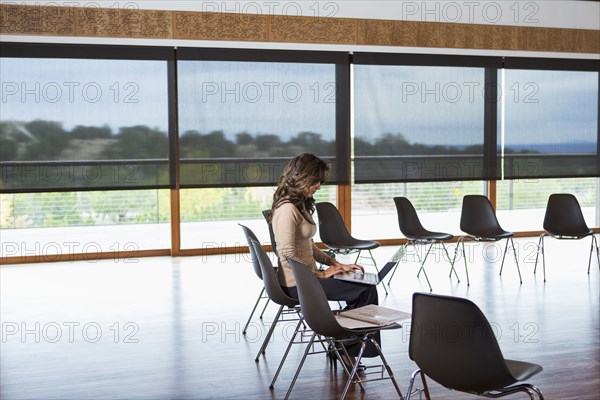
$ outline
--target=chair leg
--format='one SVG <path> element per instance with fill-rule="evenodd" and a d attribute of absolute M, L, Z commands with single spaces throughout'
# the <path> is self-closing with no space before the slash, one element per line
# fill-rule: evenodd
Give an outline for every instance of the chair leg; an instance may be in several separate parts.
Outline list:
<path fill-rule="evenodd" d="M 411 397 L 413 393 L 412 388 L 414 381 L 415 380 L 417 375 L 420 375 L 423 387 L 423 392 L 425 395 L 426 400 L 431 400 L 430 394 L 428 388 L 425 376 L 421 370 L 417 369 L 412 373 L 408 389 L 406 400 L 410 400 Z M 418 388 L 415 392 L 419 391 Z"/>
<path fill-rule="evenodd" d="M 412 393 L 412 389 L 416 375 L 420 372 L 419 368 L 412 373 L 407 390 L 407 395 L 406 400 L 410 400 Z"/>
<path fill-rule="evenodd" d="M 392 370 L 383 354 L 379 345 L 377 341 L 371 337 L 369 337 L 369 339 L 373 344 L 377 350 L 378 353 L 387 372 L 389 377 L 393 384 L 396 391 L 401 399 L 403 399 L 403 396 L 399 386 L 395 378 Z M 358 361 L 356 365 L 358 366 Z"/>
<path fill-rule="evenodd" d="M 283 356 L 276 372 L 269 387 L 271 389 L 273 389 L 276 381 L 291 348 L 303 322 L 303 318 L 300 318 L 294 332 Z"/>
<path fill-rule="evenodd" d="M 544 282 L 546 282 L 545 263 L 544 238 L 545 234 L 541 234 L 538 243 L 538 251 L 536 257 L 536 261 L 534 269 L 534 274 L 536 273 L 539 255 L 541 251 L 543 264 Z"/>
<path fill-rule="evenodd" d="M 595 244 L 597 257 L 600 257 L 598 253 L 598 247 L 597 240 L 595 236 L 596 235 L 592 235 L 592 239 L 590 251 L 588 266 L 588 274 L 590 273 L 591 261 L 592 257 L 592 253 L 594 249 L 594 246 Z M 599 269 L 600 267 L 600 258 L 598 259 L 599 263 Z"/>
<path fill-rule="evenodd" d="M 544 400 L 544 396 L 540 389 L 533 385 L 529 384 L 519 384 L 521 385 L 511 386 L 506 388 L 480 393 L 480 396 L 491 398 L 498 398 L 512 395 L 519 392 L 523 392 L 527 394 L 531 400 L 535 400 L 535 393 L 540 400 Z"/>
<path fill-rule="evenodd" d="M 280 316 L 284 307 L 282 304 L 278 310 L 278 311 L 265 338 L 260 349 L 255 358 L 255 361 L 258 362 L 261 354 L 264 354 L 269 342 L 270 338 L 272 335 L 276 325 L 279 320 Z"/>
<path fill-rule="evenodd" d="M 505 261 L 505 257 L 507 252 L 509 240 L 508 238 L 505 245 L 505 248 L 502 259 L 500 272 L 499 275 L 501 275 L 503 270 L 503 266 Z"/>
<path fill-rule="evenodd" d="M 451 264 L 451 269 L 449 274 L 449 278 L 451 278 L 452 274 L 453 271 L 458 281 L 458 283 L 460 283 L 460 279 L 454 267 L 454 260 L 451 260 L 449 254 L 445 245 L 444 242 L 441 242 L 442 245 L 446 255 L 447 255 L 448 259 Z"/>
<path fill-rule="evenodd" d="M 372 262 L 372 264 L 375 268 L 377 273 L 379 273 L 380 272 L 375 259 L 373 255 L 371 250 L 368 250 L 369 256 Z M 389 294 L 386 287 L 385 282 L 382 281 L 381 283 L 387 297 L 388 293 Z"/>
<path fill-rule="evenodd" d="M 352 375 L 352 370 L 349 370 L 346 364 L 342 359 L 342 357 L 334 341 L 334 350 L 338 359 L 344 370 L 344 371 L 348 378 L 348 380 L 351 384 L 353 382 L 353 378 L 356 374 Z M 339 344 L 343 353 L 347 360 L 352 359 L 347 350 L 344 343 L 340 341 Z M 359 385 L 361 392 L 365 393 L 365 389 L 360 379 L 356 380 Z M 358 366 L 361 361 L 357 358 L 354 365 L 352 366 L 353 370 L 355 365 Z M 362 356 L 360 356 L 361 352 L 359 350 L 359 355 L 362 359 Z"/>
<path fill-rule="evenodd" d="M 428 278 L 426 271 L 424 267 L 425 262 L 431 249 L 435 243 L 436 242 L 432 242 L 427 251 L 421 263 L 421 266 L 417 275 L 418 278 L 421 271 L 423 271 L 425 277 L 431 292 L 432 292 L 432 287 Z"/>
<path fill-rule="evenodd" d="M 511 242 L 513 249 L 515 260 L 515 264 L 516 264 L 519 276 L 520 282 L 522 285 L 522 278 L 519 265 L 518 263 L 518 259 L 516 249 L 514 245 L 514 242 L 512 236 L 511 238 Z"/>
<path fill-rule="evenodd" d="M 544 398 L 543 394 L 540 389 L 535 386 L 531 385 L 530 389 L 538 395 L 539 400 L 544 400 Z"/>
<path fill-rule="evenodd" d="M 260 301 L 260 300 L 264 298 L 263 296 L 264 294 L 265 288 L 263 287 L 254 306 L 246 323 L 243 330 L 243 335 L 246 335 L 246 332 L 250 322 L 251 322 L 252 316 L 253 316 Z"/>
<path fill-rule="evenodd" d="M 465 238 L 464 236 L 459 238 L 455 252 L 452 264 L 454 265 L 456 261 L 457 253 L 458 255 L 459 248 L 462 244 L 463 260 L 464 258 L 465 269 L 467 280 L 467 286 L 470 286 L 470 282 L 469 277 L 467 264 L 466 259 L 466 253 L 464 245 Z"/>
<path fill-rule="evenodd" d="M 387 284 L 388 284 L 388 287 L 391 283 L 391 281 L 395 274 L 399 264 L 401 263 L 397 263 L 394 268 L 390 277 Z M 408 243 L 407 243 L 403 245 L 405 248 L 407 247 Z M 405 250 L 406 253 L 406 248 Z"/>
<path fill-rule="evenodd" d="M 360 361 L 364 352 L 364 350 L 366 346 L 366 339 L 363 338 L 360 350 L 349 376 L 343 391 L 341 398 L 341 400 L 345 399 L 349 389 L 354 377 L 357 373 L 357 369 Z M 361 384 L 361 388 L 363 392 L 365 390 L 364 389 Z M 345 346 L 344 349 L 345 351 Z"/>
<path fill-rule="evenodd" d="M 520 268 L 518 264 L 518 259 L 515 246 L 514 247 L 514 242 L 512 237 L 511 237 L 507 239 L 507 240 L 503 257 L 500 273 L 501 276 L 502 272 L 502 271 L 508 246 L 509 240 L 510 240 L 513 251 L 518 272 L 520 281 L 521 285 L 522 283 L 522 279 L 520 271 Z"/>
<path fill-rule="evenodd" d="M 313 332 L 313 334 L 311 338 L 307 344 L 305 351 L 296 371 L 285 397 L 286 400 L 288 399 L 291 393 L 297 379 L 301 370 L 312 345 L 317 334 Z"/>
<path fill-rule="evenodd" d="M 263 318 L 263 316 L 265 312 L 270 301 L 270 300 L 267 296 L 267 302 L 266 302 L 260 315 L 259 318 L 260 319 L 262 320 Z"/>

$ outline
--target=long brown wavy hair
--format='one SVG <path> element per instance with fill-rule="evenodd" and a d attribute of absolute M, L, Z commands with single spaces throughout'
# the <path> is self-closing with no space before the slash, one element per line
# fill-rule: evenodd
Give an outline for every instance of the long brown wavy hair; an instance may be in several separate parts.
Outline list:
<path fill-rule="evenodd" d="M 273 204 L 271 210 L 271 217 L 274 210 L 282 204 L 287 202 L 291 203 L 304 215 L 310 215 L 314 213 L 315 207 L 315 202 L 313 198 L 306 195 L 307 190 L 312 186 L 319 182 L 324 183 L 331 172 L 330 164 L 314 155 L 309 153 L 302 153 L 292 158 L 285 167 L 279 181 L 278 186 L 273 196 Z M 307 218 L 310 222 L 313 218 Z"/>

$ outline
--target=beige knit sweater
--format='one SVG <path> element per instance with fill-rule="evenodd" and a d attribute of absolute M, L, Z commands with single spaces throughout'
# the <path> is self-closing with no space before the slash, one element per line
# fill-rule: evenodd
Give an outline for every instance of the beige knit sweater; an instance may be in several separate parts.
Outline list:
<path fill-rule="evenodd" d="M 306 218 L 292 203 L 284 203 L 273 211 L 272 223 L 280 266 L 278 274 L 279 281 L 282 286 L 289 287 L 297 286 L 291 267 L 287 261 L 286 256 L 301 262 L 311 268 L 314 272 L 317 268 L 316 262 L 327 265 L 331 264 L 333 260 L 316 247 L 312 238 L 317 233 L 317 228 L 311 216 L 307 215 Z"/>

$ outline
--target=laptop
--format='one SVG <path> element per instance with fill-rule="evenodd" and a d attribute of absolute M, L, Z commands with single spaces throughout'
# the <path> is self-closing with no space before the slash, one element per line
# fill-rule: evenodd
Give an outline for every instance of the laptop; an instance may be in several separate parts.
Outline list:
<path fill-rule="evenodd" d="M 381 270 L 377 273 L 346 272 L 334 275 L 333 278 L 341 280 L 370 285 L 376 285 L 383 281 L 386 275 L 394 268 L 404 255 L 405 250 L 405 246 L 401 246 L 394 254 Z"/>

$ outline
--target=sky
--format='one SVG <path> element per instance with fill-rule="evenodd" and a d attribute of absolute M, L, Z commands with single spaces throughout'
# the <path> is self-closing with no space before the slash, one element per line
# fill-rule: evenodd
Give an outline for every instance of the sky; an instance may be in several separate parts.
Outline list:
<path fill-rule="evenodd" d="M 332 141 L 335 128 L 335 66 L 326 64 L 255 63 L 179 61 L 178 66 L 180 131 L 197 130 L 202 133 L 222 129 L 231 140 L 236 133 L 275 134 L 285 139 L 304 131 L 319 133 Z M 61 121 L 66 130 L 78 125 L 97 126 L 109 125 L 116 133 L 119 127 L 141 124 L 166 131 L 168 124 L 166 62 L 162 61 L 31 59 L 1 58 L 0 63 L 1 89 L 0 119 L 27 121 L 38 119 Z M 372 140 L 384 133 L 401 133 L 412 143 L 455 145 L 480 144 L 483 130 L 483 69 L 477 68 L 371 66 L 359 65 L 353 67 L 354 85 L 354 128 L 356 136 Z M 499 89 L 502 96 L 498 103 L 500 113 L 503 100 L 507 116 L 504 132 L 507 143 L 520 144 L 536 143 L 595 142 L 597 133 L 598 91 L 598 74 L 593 72 L 529 71 L 507 70 L 505 85 Z"/>

